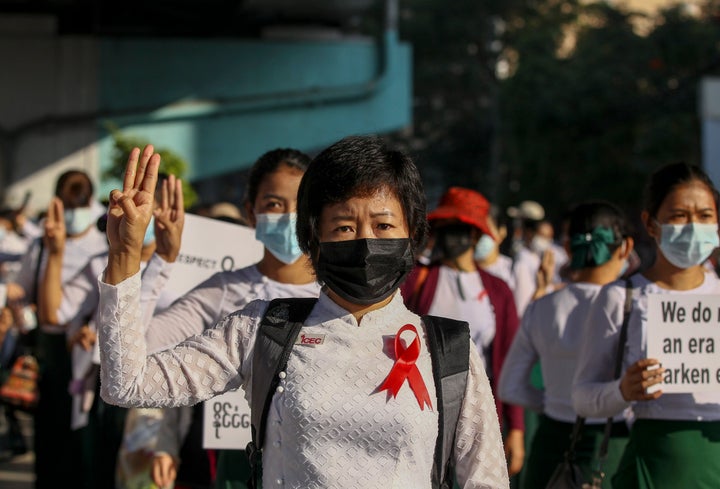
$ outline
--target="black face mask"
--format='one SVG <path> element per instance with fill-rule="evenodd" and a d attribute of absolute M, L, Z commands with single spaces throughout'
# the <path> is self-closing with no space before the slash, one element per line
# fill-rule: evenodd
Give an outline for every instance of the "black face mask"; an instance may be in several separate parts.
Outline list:
<path fill-rule="evenodd" d="M 472 233 L 472 227 L 466 224 L 451 224 L 440 227 L 436 231 L 436 247 L 440 258 L 451 260 L 456 258 L 461 255 L 473 246 Z"/>
<path fill-rule="evenodd" d="M 379 302 L 390 296 L 400 285 L 415 264 L 410 238 L 398 239 L 363 239 L 320 243 L 317 271 L 318 278 L 340 297 L 354 304 L 367 305 Z"/>

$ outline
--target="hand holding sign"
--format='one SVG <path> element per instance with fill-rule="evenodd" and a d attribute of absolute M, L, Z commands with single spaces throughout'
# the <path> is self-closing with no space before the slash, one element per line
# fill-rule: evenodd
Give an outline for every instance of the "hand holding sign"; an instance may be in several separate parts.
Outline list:
<path fill-rule="evenodd" d="M 154 211 L 155 221 L 156 247 L 156 253 L 170 264 L 176 260 L 180 250 L 181 241 L 185 218 L 184 207 L 184 202 L 182 190 L 182 182 L 173 175 L 169 175 L 162 185 L 162 195 L 160 206 Z"/>
<path fill-rule="evenodd" d="M 664 393 L 688 393 L 715 392 L 720 386 L 720 359 L 715 351 L 715 345 L 720 343 L 720 296 L 709 294 L 648 294 L 647 346 L 647 355 L 658 359 L 662 364 L 662 388 Z"/>
<path fill-rule="evenodd" d="M 658 360 L 654 359 L 643 359 L 636 362 L 628 368 L 621 380 L 620 389 L 623 397 L 627 402 L 632 401 L 651 400 L 656 399 L 662 395 L 661 389 L 648 394 L 647 389 L 662 382 L 664 368 L 658 368 L 660 364 Z"/>
<path fill-rule="evenodd" d="M 139 147 L 132 150 L 128 159 L 122 190 L 113 190 L 110 194 L 110 205 L 108 213 L 107 234 L 109 245 L 108 265 L 105 272 L 105 282 L 114 285 L 137 273 L 140 268 L 140 258 L 145 232 L 153 214 L 154 194 L 161 157 L 155 153 L 152 145 L 147 145 L 140 156 Z"/>

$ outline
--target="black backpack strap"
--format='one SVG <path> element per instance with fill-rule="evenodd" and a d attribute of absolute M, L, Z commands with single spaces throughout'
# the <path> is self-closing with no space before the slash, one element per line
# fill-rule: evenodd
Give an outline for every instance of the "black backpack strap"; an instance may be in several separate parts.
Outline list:
<path fill-rule="evenodd" d="M 280 372 L 284 371 L 296 339 L 303 324 L 317 301 L 317 298 L 286 298 L 271 300 L 260 323 L 256 337 L 253 354 L 251 395 L 251 430 L 252 440 L 246 448 L 251 467 L 251 479 L 247 484 L 252 488 L 256 487 L 256 479 L 265 435 L 266 421 L 274 392 L 278 385 Z"/>
<path fill-rule="evenodd" d="M 452 459 L 454 449 L 456 428 L 463 402 L 469 368 L 470 340 L 469 327 L 467 322 L 427 315 L 422 317 L 427 332 L 428 344 L 432 359 L 433 373 L 438 401 L 438 434 L 432 471 L 432 488 L 452 488 L 454 475 Z"/>

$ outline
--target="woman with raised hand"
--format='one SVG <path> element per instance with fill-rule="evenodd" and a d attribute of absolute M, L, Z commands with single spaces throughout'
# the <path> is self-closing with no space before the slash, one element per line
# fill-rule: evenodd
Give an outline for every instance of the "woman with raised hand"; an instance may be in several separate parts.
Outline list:
<path fill-rule="evenodd" d="M 377 137 L 350 137 L 335 144 L 315 157 L 303 178 L 298 195 L 298 237 L 301 248 L 310 255 L 315 273 L 325 286 L 303 325 L 303 332 L 315 339 L 312 346 L 294 346 L 270 403 L 263 455 L 263 487 L 324 488 L 431 488 L 435 446 L 439 433 L 438 396 L 426 334 L 426 323 L 405 308 L 397 289 L 413 265 L 415 252 L 421 248 L 426 234 L 425 199 L 418 171 L 407 156 L 387 148 Z M 156 155 L 138 165 L 135 151 L 129 162 L 124 189 L 112 192 L 109 227 L 111 258 L 103 280 L 100 337 L 104 399 L 126 405 L 170 406 L 195 403 L 239 386 L 249 390 L 260 371 L 253 372 L 255 337 L 268 303 L 260 300 L 223 319 L 213 328 L 170 349 L 148 355 L 139 316 L 137 251 L 149 219 L 148 195 L 153 191 L 158 162 Z M 508 488 L 508 479 L 498 422 L 487 376 L 465 328 L 464 346 L 468 361 L 462 401 L 458 405 L 458 422 L 447 438 L 455 438 L 451 457 L 462 488 Z M 407 345 L 398 336 L 408 331 Z M 394 336 L 396 349 L 386 348 Z"/>
<path fill-rule="evenodd" d="M 720 391 L 687 393 L 662 393 L 664 371 L 660 359 L 648 358 L 648 334 L 655 325 L 648 321 L 649 295 L 659 294 L 668 298 L 700 294 L 719 294 L 720 280 L 713 274 L 704 272 L 703 263 L 718 246 L 718 193 L 708 176 L 697 166 L 681 163 L 663 166 L 651 176 L 646 188 L 642 220 L 649 235 L 656 243 L 656 261 L 647 271 L 631 276 L 632 306 L 627 327 L 627 338 L 624 345 L 619 345 L 626 291 L 625 282 L 618 281 L 605 287 L 594 302 L 587 319 L 586 333 L 574 382 L 573 405 L 579 415 L 589 417 L 615 417 L 631 406 L 635 420 L 631 428 L 629 441 L 612 482 L 615 489 L 636 488 L 672 489 L 684 487 L 720 487 Z M 624 352 L 621 377 L 615 381 L 613 367 L 619 349 Z"/>
<path fill-rule="evenodd" d="M 308 259 L 301 251 L 295 235 L 297 193 L 300 182 L 309 162 L 307 155 L 295 149 L 278 148 L 262 154 L 250 169 L 245 197 L 245 208 L 249 223 L 255 230 L 256 239 L 263 243 L 264 250 L 262 259 L 257 263 L 240 269 L 218 272 L 180 298 L 167 309 L 145 321 L 147 348 L 151 352 L 173 346 L 191 336 L 210 328 L 227 315 L 244 307 L 250 302 L 257 299 L 268 300 L 277 297 L 318 297 L 320 287 L 316 282 Z M 206 487 L 211 481 L 215 459 L 201 447 L 202 421 L 202 404 L 192 408 L 193 413 L 172 412 L 162 422 L 157 449 L 152 463 L 153 480 L 163 488 L 174 480 L 177 484 L 190 484 Z M 243 450 L 220 450 L 217 457 L 216 487 L 224 489 L 243 489 L 249 476 L 249 466 Z"/>
<path fill-rule="evenodd" d="M 523 478 L 523 488 L 545 488 L 556 466 L 563 461 L 577 415 L 572 406 L 571 393 L 573 378 L 579 359 L 579 350 L 583 341 L 585 320 L 591 304 L 603 286 L 617 279 L 622 272 L 633 246 L 633 239 L 628 237 L 626 220 L 622 212 L 612 204 L 604 202 L 587 202 L 577 206 L 571 211 L 569 225 L 569 250 L 574 280 L 565 287 L 530 303 L 508 353 L 499 382 L 499 396 L 505 402 L 521 406 L 540 413 L 538 428 L 532 440 Z M 602 439 L 606 419 L 587 419 L 579 443 L 575 446 L 576 460 L 588 481 L 597 465 L 597 452 Z M 613 428 L 608 460 L 603 464 L 604 473 L 613 474 L 627 439 L 627 427 L 621 412 Z M 531 382 L 531 370 L 539 362 L 545 389 L 539 391 Z"/>
<path fill-rule="evenodd" d="M 58 197 L 51 200 L 44 226 L 44 237 L 47 260 L 39 287 L 38 316 L 41 323 L 63 328 L 67 336 L 68 348 L 71 353 L 72 379 L 68 388 L 73 398 L 72 417 L 68 421 L 82 448 L 78 454 L 79 463 L 76 473 L 83 487 L 113 487 L 115 482 L 117 453 L 121 440 L 126 410 L 107 405 L 94 397 L 99 381 L 95 318 L 99 302 L 98 277 L 107 265 L 108 255 L 106 251 L 91 257 L 85 267 L 71 279 L 63 284 L 61 278 L 67 233 L 64 217 L 64 205 Z M 155 305 L 158 299 L 153 296 L 162 288 L 157 284 L 166 280 L 164 264 L 175 261 L 184 222 L 184 214 L 181 181 L 170 176 L 163 181 L 162 196 L 154 211 L 154 225 L 149 226 L 144 237 L 141 253 L 144 288 L 141 292 L 144 303 Z M 171 302 L 169 298 L 163 298 L 163 303 Z"/>

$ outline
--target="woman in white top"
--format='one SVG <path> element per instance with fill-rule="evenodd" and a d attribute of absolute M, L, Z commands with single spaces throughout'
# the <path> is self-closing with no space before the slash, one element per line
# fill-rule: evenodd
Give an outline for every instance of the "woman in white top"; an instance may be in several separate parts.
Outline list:
<path fill-rule="evenodd" d="M 602 202 L 588 202 L 576 206 L 570 215 L 569 244 L 574 281 L 562 289 L 530 303 L 523 317 L 521 326 L 513 341 L 500 378 L 499 395 L 503 401 L 519 405 L 540 413 L 539 425 L 532 441 L 522 485 L 528 489 L 545 487 L 554 469 L 563 459 L 576 418 L 571 399 L 571 387 L 584 334 L 583 325 L 592 301 L 598 294 L 602 286 L 615 280 L 620 274 L 633 245 L 632 239 L 627 236 L 626 221 L 621 211 L 611 204 Z M 589 481 L 591 473 L 596 467 L 596 453 L 601 440 L 605 419 L 587 419 L 580 441 L 576 448 L 576 459 Z M 627 438 L 627 428 L 621 414 L 613 429 L 609 457 L 602 467 L 607 474 L 613 473 Z M 539 360 L 545 389 L 534 388 L 530 378 L 531 370 Z"/>
<path fill-rule="evenodd" d="M 250 225 L 255 228 L 255 236 L 264 246 L 263 256 L 259 262 L 241 269 L 218 272 L 194 288 L 148 322 L 145 336 L 148 351 L 152 352 L 174 346 L 189 337 L 209 329 L 228 314 L 243 308 L 252 301 L 259 299 L 268 300 L 278 297 L 317 297 L 320 291 L 307 256 L 300 250 L 295 233 L 297 195 L 299 184 L 311 158 L 296 149 L 279 148 L 267 152 L 260 156 L 250 169 L 245 198 L 245 208 Z M 174 425 L 161 427 L 157 450 L 153 462 L 153 477 L 157 485 L 163 487 L 172 482 L 200 487 L 206 487 L 213 471 L 209 464 L 208 455 L 200 445 L 201 440 L 187 433 L 196 434 L 203 431 L 193 424 L 180 429 L 177 419 L 201 419 L 200 415 L 174 413 L 161 423 Z M 249 476 L 249 466 L 243 450 L 222 450 L 217 455 L 216 487 L 224 489 L 243 489 Z M 174 440 L 162 439 L 162 433 L 178 432 Z M 202 404 L 190 409 L 201 410 Z"/>
<path fill-rule="evenodd" d="M 626 292 L 624 282 L 616 282 L 604 288 L 595 301 L 588 317 L 587 332 L 581 353 L 572 398 L 578 415 L 590 417 L 615 416 L 631 406 L 635 419 L 631 429 L 630 439 L 613 481 L 613 488 L 638 488 L 671 489 L 691 487 L 720 487 L 720 391 L 697 393 L 663 393 L 661 389 L 665 371 L 660 365 L 662 359 L 647 358 L 647 334 L 654 325 L 648 322 L 648 296 L 652 294 L 683 295 L 720 293 L 720 281 L 712 274 L 705 273 L 702 264 L 718 245 L 717 191 L 705 173 L 696 166 L 679 163 L 663 167 L 652 175 L 647 186 L 642 220 L 648 233 L 656 242 L 656 261 L 647 271 L 632 277 L 632 310 L 629 317 L 621 378 L 614 381 L 613 368 L 617 352 Z"/>
<path fill-rule="evenodd" d="M 74 454 L 79 450 L 77 440 L 70 428 L 72 401 L 67 389 L 71 376 L 70 356 L 68 351 L 64 327 L 40 323 L 36 333 L 36 352 L 40 369 L 40 375 L 38 383 L 39 399 L 34 418 L 35 485 L 39 489 L 55 487 L 59 484 L 72 485 L 78 480 L 78 471 L 73 463 Z M 97 229 L 96 222 L 103 210 L 93 197 L 94 188 L 89 176 L 84 171 L 70 170 L 61 174 L 56 183 L 55 196 L 63 202 L 65 224 L 67 235 L 60 274 L 63 285 L 67 283 L 86 266 L 91 258 L 107 250 L 107 242 L 103 233 Z M 50 253 L 45 247 L 40 237 L 31 246 L 23 258 L 18 283 L 25 291 L 28 302 L 36 302 L 41 274 Z"/>
<path fill-rule="evenodd" d="M 322 488 L 405 488 L 429 489 L 438 428 L 437 397 L 422 319 L 405 308 L 397 289 L 411 268 L 426 234 L 425 199 L 418 171 L 408 156 L 390 150 L 375 137 L 350 137 L 337 143 L 316 156 L 302 180 L 298 196 L 298 240 L 325 286 L 302 330 L 317 340 L 311 347 L 295 346 L 270 404 L 263 460 L 263 487 Z M 252 383 L 255 334 L 268 302 L 256 301 L 219 322 L 215 327 L 170 349 L 148 356 L 139 317 L 137 250 L 147 225 L 158 157 L 142 160 L 136 172 L 137 151 L 129 163 L 124 189 L 112 192 L 109 228 L 111 257 L 102 285 L 100 338 L 104 399 L 121 404 L 167 406 L 195 403 L 239 386 L 247 390 Z M 468 336 L 469 370 L 456 429 L 453 459 L 460 484 L 464 488 L 508 488 L 508 478 L 498 422 L 487 376 Z M 418 354 L 411 370 L 416 382 L 400 384 L 392 396 L 380 389 L 396 364 L 395 350 L 386 348 L 387 341 L 407 328 L 421 331 L 406 338 Z"/>
<path fill-rule="evenodd" d="M 115 487 L 117 453 L 121 442 L 126 410 L 108 405 L 95 398 L 96 391 L 99 387 L 99 351 L 97 347 L 95 317 L 98 307 L 99 295 L 97 278 L 107 265 L 107 251 L 92 257 L 86 266 L 70 280 L 64 283 L 61 279 L 67 234 L 62 200 L 54 198 L 50 205 L 44 225 L 45 231 L 44 240 L 47 259 L 39 286 L 38 317 L 41 323 L 64 328 L 68 337 L 67 347 L 71 353 L 71 381 L 68 389 L 72 396 L 72 417 L 68 421 L 82 448 L 76 455 L 78 463 L 75 470 L 85 487 Z M 184 220 L 181 182 L 172 176 L 163 182 L 164 189 L 155 214 L 155 226 L 149 226 L 144 238 L 141 256 L 143 267 L 143 286 L 147 289 L 140 292 L 146 303 L 156 305 L 169 304 L 176 296 L 166 292 L 159 302 L 155 295 L 160 295 L 161 286 L 168 278 L 162 274 L 169 269 L 164 263 L 173 262 L 177 256 Z M 98 222 L 98 229 L 104 231 L 104 215 Z M 146 311 L 147 316 L 152 315 L 152 311 Z"/>

